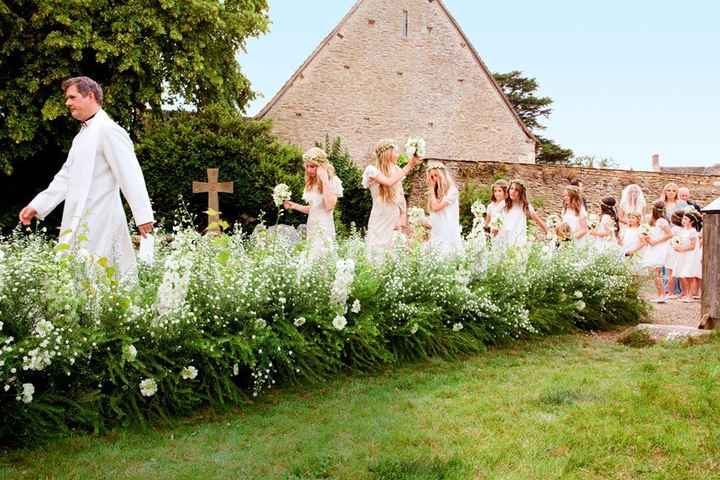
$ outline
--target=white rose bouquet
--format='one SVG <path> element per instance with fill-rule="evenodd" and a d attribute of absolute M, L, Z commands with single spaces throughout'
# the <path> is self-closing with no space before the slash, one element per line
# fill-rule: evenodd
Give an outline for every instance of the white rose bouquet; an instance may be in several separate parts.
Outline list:
<path fill-rule="evenodd" d="M 282 183 L 277 185 L 273 188 L 272 198 L 274 203 L 278 208 L 282 208 L 284 202 L 291 199 L 291 191 L 287 184 Z"/>
<path fill-rule="evenodd" d="M 479 219 L 483 217 L 484 216 L 486 212 L 486 208 L 484 204 L 479 200 L 476 200 L 471 206 L 471 212 L 475 219 Z"/>
<path fill-rule="evenodd" d="M 418 207 L 411 207 L 408 211 L 408 223 L 412 230 L 413 238 L 420 240 L 425 240 L 430 226 L 429 220 L 424 210 Z"/>
<path fill-rule="evenodd" d="M 647 224 L 641 224 L 639 228 L 639 234 L 647 236 L 650 235 L 651 229 L 651 227 Z"/>
<path fill-rule="evenodd" d="M 560 217 L 558 215 L 552 214 L 547 217 L 546 221 L 546 225 L 549 230 L 554 230 L 556 226 L 560 224 L 562 221 Z"/>
<path fill-rule="evenodd" d="M 503 225 L 503 217 L 501 216 L 496 216 L 491 219 L 489 226 L 492 230 L 500 231 L 502 229 Z"/>
<path fill-rule="evenodd" d="M 681 237 L 675 236 L 671 238 L 671 244 L 673 247 L 678 246 L 680 246 L 682 243 Z"/>
<path fill-rule="evenodd" d="M 426 154 L 426 143 L 424 139 L 420 137 L 410 137 L 407 141 L 405 147 L 405 151 L 407 155 L 411 157 L 416 155 L 423 158 Z"/>
<path fill-rule="evenodd" d="M 588 228 L 592 230 L 594 230 L 599 225 L 600 221 L 600 217 L 596 214 L 590 214 L 588 217 Z"/>

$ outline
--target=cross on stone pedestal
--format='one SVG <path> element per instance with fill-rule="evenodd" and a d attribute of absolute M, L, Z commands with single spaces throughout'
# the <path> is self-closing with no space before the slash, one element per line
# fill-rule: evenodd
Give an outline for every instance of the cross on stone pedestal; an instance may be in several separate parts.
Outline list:
<path fill-rule="evenodd" d="M 192 188 L 193 193 L 208 193 L 208 211 L 211 211 L 215 214 L 209 215 L 208 224 L 208 231 L 216 231 L 220 230 L 219 225 L 219 217 L 217 213 L 219 213 L 219 193 L 233 193 L 233 182 L 218 182 L 219 172 L 219 168 L 210 168 L 207 170 L 208 182 L 193 181 Z"/>

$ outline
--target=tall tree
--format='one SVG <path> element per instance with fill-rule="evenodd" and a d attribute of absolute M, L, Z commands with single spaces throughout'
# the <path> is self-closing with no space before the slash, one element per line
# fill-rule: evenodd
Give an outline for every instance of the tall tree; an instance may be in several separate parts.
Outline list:
<path fill-rule="evenodd" d="M 0 0 L 0 167 L 6 174 L 23 161 L 65 148 L 76 127 L 66 114 L 59 86 L 62 80 L 71 76 L 88 75 L 104 85 L 108 111 L 117 121 L 130 130 L 138 126 L 146 109 L 159 111 L 164 102 L 180 99 L 186 104 L 201 109 L 209 103 L 220 103 L 242 111 L 253 95 L 248 81 L 243 75 L 235 58 L 236 52 L 244 47 L 247 39 L 265 32 L 269 24 L 267 0 L 132 0 L 117 2 L 110 0 L 63 2 L 56 0 Z"/>
<path fill-rule="evenodd" d="M 528 129 L 534 131 L 539 141 L 538 155 L 536 161 L 540 163 L 569 163 L 575 153 L 570 149 L 563 148 L 551 139 L 537 135 L 537 131 L 545 130 L 545 126 L 541 124 L 541 120 L 549 118 L 552 112 L 552 98 L 537 96 L 539 85 L 536 79 L 525 77 L 521 71 L 512 71 L 508 73 L 494 73 L 493 76 L 505 94 Z"/>

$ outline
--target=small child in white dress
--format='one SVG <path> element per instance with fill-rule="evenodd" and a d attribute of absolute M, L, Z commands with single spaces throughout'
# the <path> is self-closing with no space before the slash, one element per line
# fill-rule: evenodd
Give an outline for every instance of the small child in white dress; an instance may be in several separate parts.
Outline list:
<path fill-rule="evenodd" d="M 498 234 L 498 239 L 504 245 L 509 247 L 511 246 L 524 245 L 527 240 L 527 221 L 529 217 L 539 226 L 546 236 L 548 232 L 547 227 L 529 202 L 526 189 L 523 183 L 519 180 L 513 180 L 509 186 L 508 193 L 502 226 Z"/>
<path fill-rule="evenodd" d="M 485 227 L 490 229 L 490 233 L 494 242 L 497 237 L 499 229 L 493 226 L 497 224 L 498 219 L 502 221 L 505 211 L 509 185 L 507 181 L 499 178 L 492 186 L 492 192 L 489 205 L 487 205 L 485 221 Z"/>
<path fill-rule="evenodd" d="M 651 269 L 654 273 L 654 278 L 657 296 L 653 301 L 660 303 L 665 303 L 667 299 L 664 286 L 662 269 L 665 265 L 667 259 L 670 240 L 673 235 L 669 222 L 665 219 L 665 203 L 661 200 L 657 200 L 653 205 L 650 222 L 651 230 L 648 235 L 643 235 L 646 246 L 643 250 L 641 260 L 642 267 Z"/>
<path fill-rule="evenodd" d="M 285 209 L 295 210 L 308 215 L 307 226 L 307 235 L 309 258 L 315 260 L 322 257 L 334 248 L 336 235 L 333 215 L 333 211 L 339 198 L 343 196 L 343 189 L 341 180 L 336 176 L 334 167 L 328 160 L 327 154 L 320 148 L 314 147 L 307 151 L 303 156 L 305 175 L 305 187 L 302 199 L 308 204 L 303 205 L 285 200 L 284 205 Z"/>
<path fill-rule="evenodd" d="M 574 186 L 567 186 L 563 194 L 563 200 L 564 208 L 562 216 L 563 222 L 569 225 L 571 230 L 573 239 L 577 241 L 584 239 L 588 232 L 587 216 L 587 212 L 583 204 L 580 189 Z"/>
<path fill-rule="evenodd" d="M 616 209 L 616 200 L 612 197 L 606 197 L 601 200 L 600 205 L 601 214 L 600 219 L 596 227 L 589 231 L 589 235 L 594 238 L 596 248 L 601 252 L 618 245 L 618 240 L 620 229 L 619 220 Z"/>
<path fill-rule="evenodd" d="M 459 191 L 447 168 L 441 161 L 430 161 L 427 166 L 426 180 L 429 190 L 428 207 L 431 225 L 430 236 L 430 247 L 443 256 L 454 256 L 463 252 L 463 243 L 459 218 Z"/>
<path fill-rule="evenodd" d="M 640 229 L 641 215 L 635 212 L 632 212 L 627 214 L 626 218 L 627 224 L 626 228 L 622 230 L 620 242 L 625 256 L 631 257 L 637 255 L 645 246 L 640 234 Z"/>
<path fill-rule="evenodd" d="M 376 146 L 374 152 L 374 164 L 368 165 L 363 174 L 362 185 L 370 190 L 372 197 L 372 207 L 366 237 L 366 243 L 369 259 L 374 263 L 380 263 L 384 258 L 386 253 L 393 248 L 395 235 L 407 226 L 406 214 L 407 210 L 402 181 L 417 164 L 420 159 L 414 155 L 402 169 L 396 164 L 399 157 L 396 146 L 392 140 L 382 140 Z"/>
<path fill-rule="evenodd" d="M 675 277 L 680 279 L 682 291 L 681 300 L 687 302 L 693 301 L 693 296 L 697 296 L 696 283 L 692 280 L 702 274 L 698 272 L 695 252 L 698 242 L 698 232 L 694 225 L 699 224 L 699 216 L 694 212 L 688 213 L 683 216 L 682 223 L 683 228 L 679 236 L 679 242 L 673 244 L 673 248 L 677 253 L 676 268 L 674 274 Z"/>
<path fill-rule="evenodd" d="M 671 216 L 671 226 L 670 226 L 673 237 L 670 241 L 670 246 L 668 249 L 668 253 L 665 264 L 666 269 L 668 276 L 668 281 L 667 294 L 668 299 L 673 299 L 677 298 L 676 292 L 679 292 L 682 296 L 682 291 L 679 285 L 679 280 L 675 275 L 677 268 L 679 253 L 674 250 L 674 245 L 681 242 L 681 235 L 683 230 L 682 221 L 684 214 L 682 210 L 676 210 Z"/>

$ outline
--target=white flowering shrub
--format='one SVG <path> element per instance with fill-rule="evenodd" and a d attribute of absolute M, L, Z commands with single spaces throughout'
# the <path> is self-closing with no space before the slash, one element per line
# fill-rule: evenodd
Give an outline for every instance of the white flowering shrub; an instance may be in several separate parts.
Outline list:
<path fill-rule="evenodd" d="M 65 250 L 40 234 L 16 235 L 0 239 L 0 396 L 3 412 L 0 437 L 4 443 L 26 443 L 41 436 L 78 428 L 99 431 L 119 423 L 128 424 L 186 414 L 203 405 L 219 407 L 235 405 L 272 387 L 306 381 L 323 381 L 343 370 L 371 370 L 389 364 L 439 355 L 446 357 L 483 350 L 486 346 L 528 336 L 580 329 L 596 329 L 615 323 L 637 322 L 643 310 L 630 269 L 618 255 L 587 254 L 571 244 L 554 250 L 537 243 L 504 252 L 469 245 L 464 256 L 446 261 L 424 250 L 418 242 L 400 243 L 379 266 L 367 260 L 363 241 L 357 235 L 343 241 L 323 259 L 310 263 L 304 244 L 290 245 L 262 234 L 248 237 L 241 231 L 209 237 L 178 226 L 171 235 L 158 235 L 154 264 L 140 266 L 138 283 L 121 283 L 107 261 Z"/>

